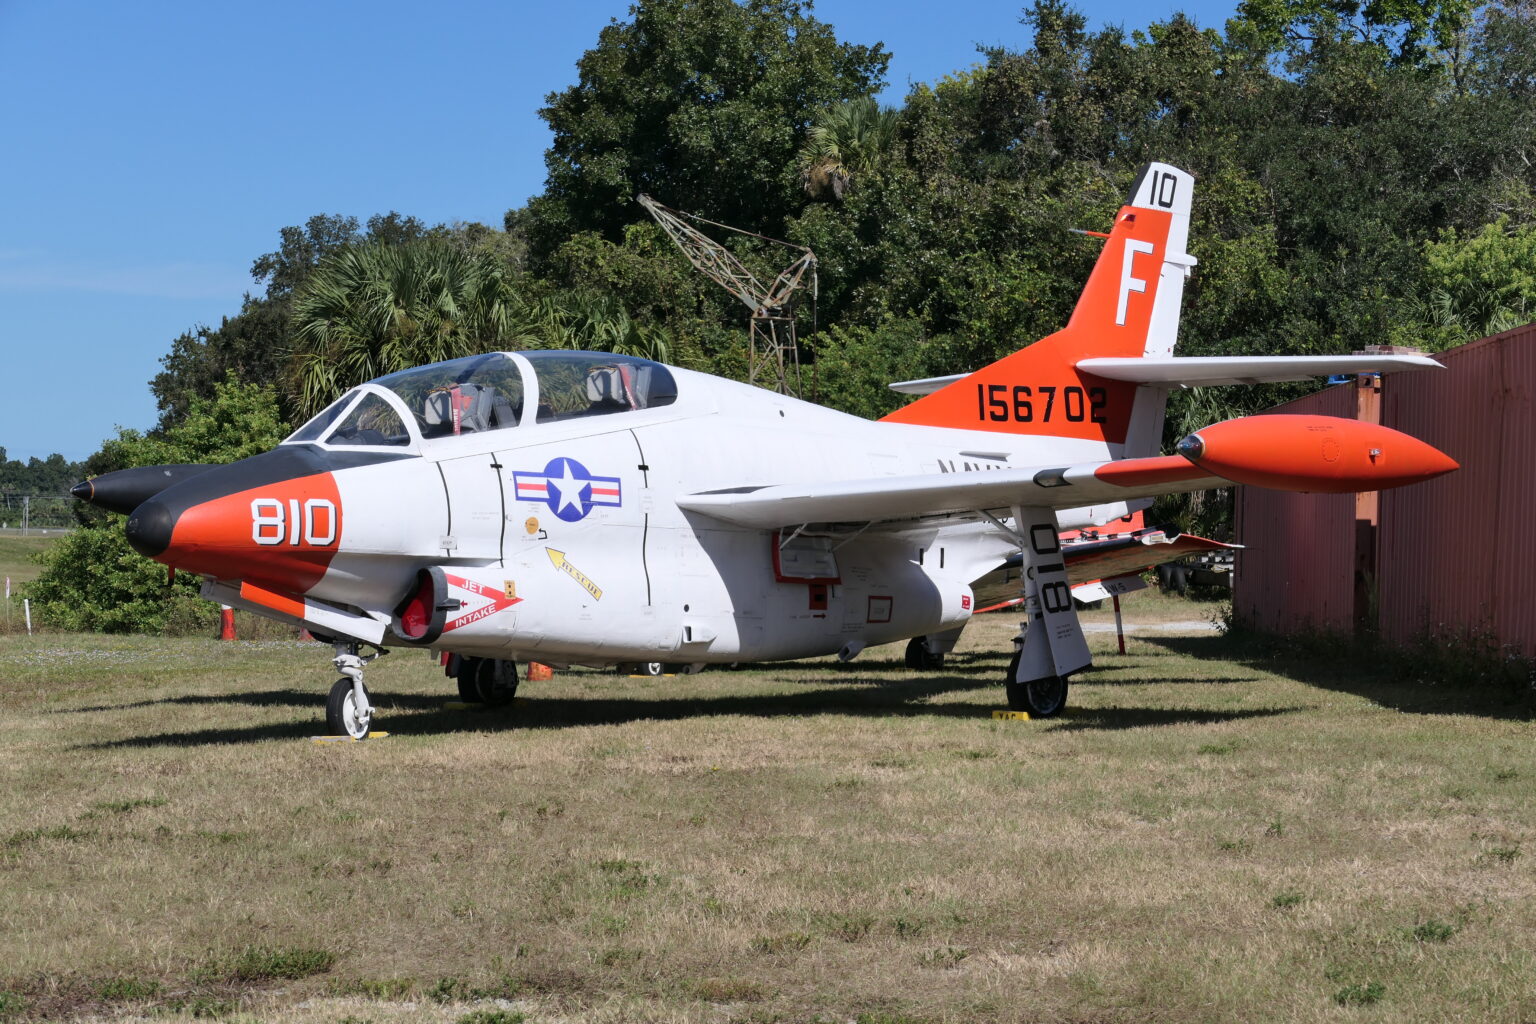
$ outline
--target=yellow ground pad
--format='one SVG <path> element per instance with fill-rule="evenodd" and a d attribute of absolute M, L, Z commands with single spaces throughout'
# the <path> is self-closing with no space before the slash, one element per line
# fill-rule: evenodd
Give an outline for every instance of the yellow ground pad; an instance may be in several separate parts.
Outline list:
<path fill-rule="evenodd" d="M 489 706 L 480 702 L 468 702 L 451 700 L 444 702 L 442 706 L 444 710 L 457 711 L 475 711 L 484 710 Z"/>
<path fill-rule="evenodd" d="M 1030 717 L 1029 713 L 1025 712 L 1009 710 L 992 710 L 991 715 L 992 719 L 1005 720 L 1030 721 Z"/>
<path fill-rule="evenodd" d="M 349 736 L 315 736 L 310 739 L 315 743 L 338 743 L 359 742 L 361 741 Z M 377 739 L 386 737 L 390 735 L 388 732 L 380 731 L 373 731 L 368 734 L 367 739 Z"/>

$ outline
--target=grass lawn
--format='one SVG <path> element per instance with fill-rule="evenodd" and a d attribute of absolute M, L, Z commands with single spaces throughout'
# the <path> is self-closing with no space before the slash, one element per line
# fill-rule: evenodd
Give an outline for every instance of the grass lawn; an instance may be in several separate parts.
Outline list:
<path fill-rule="evenodd" d="M 1467 695 L 1446 684 L 1398 682 L 1343 650 L 1322 658 L 1215 635 L 1133 634 L 1119 657 L 1112 633 L 1091 636 L 1100 667 L 1075 682 L 1069 712 L 1052 722 L 995 722 L 1010 623 L 1000 614 L 978 619 L 944 669 L 922 676 L 902 668 L 900 646 L 871 650 L 847 667 L 819 661 L 655 680 L 572 671 L 532 684 L 507 712 L 448 712 L 449 686 L 423 652 L 397 652 L 369 669 L 387 740 L 319 745 L 328 649 L 289 641 L 230 643 L 56 634 L 0 640 L 0 1018 L 393 1021 L 933 1022 L 1527 1021 L 1536 1018 L 1536 768 L 1529 725 L 1501 695 Z"/>
<path fill-rule="evenodd" d="M 44 536 L 0 535 L 0 586 L 3 586 L 3 577 L 9 577 L 14 585 L 33 579 L 38 575 L 40 568 L 34 561 L 34 557 L 59 539 L 63 534 L 57 532 Z"/>

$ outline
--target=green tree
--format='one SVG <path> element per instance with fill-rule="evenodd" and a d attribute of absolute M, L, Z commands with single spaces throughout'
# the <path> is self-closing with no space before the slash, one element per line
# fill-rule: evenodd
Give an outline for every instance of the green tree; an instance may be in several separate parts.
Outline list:
<path fill-rule="evenodd" d="M 541 114 L 555 135 L 546 157 L 548 177 L 544 193 L 530 202 L 535 255 L 540 262 L 571 236 L 590 230 L 618 242 L 624 225 L 636 219 L 633 197 L 646 191 L 667 204 L 772 235 L 800 201 L 791 167 L 818 108 L 879 91 L 889 57 L 881 48 L 838 43 L 830 26 L 811 17 L 811 3 L 793 0 L 641 0 L 630 7 L 630 21 L 612 21 L 578 63 L 579 83 L 551 96 Z"/>
<path fill-rule="evenodd" d="M 61 629 L 111 632 L 186 633 L 210 629 L 217 618 L 217 608 L 198 598 L 199 580 L 182 575 L 168 585 L 166 568 L 131 550 L 124 536 L 122 517 L 104 512 L 94 521 L 80 526 L 44 552 L 40 577 L 28 585 L 28 594 L 43 621 Z M 98 472 L 144 465 L 229 462 L 268 450 L 286 434 L 272 387 L 243 383 L 232 373 L 215 386 L 212 398 L 193 400 L 183 421 L 151 436 L 124 428 L 90 460 Z"/>
<path fill-rule="evenodd" d="M 1431 327 L 1443 332 L 1435 347 L 1449 347 L 1536 321 L 1536 222 L 1514 228 L 1506 216 L 1476 232 L 1460 235 L 1453 229 L 1444 230 L 1438 240 L 1425 245 L 1428 318 Z"/>

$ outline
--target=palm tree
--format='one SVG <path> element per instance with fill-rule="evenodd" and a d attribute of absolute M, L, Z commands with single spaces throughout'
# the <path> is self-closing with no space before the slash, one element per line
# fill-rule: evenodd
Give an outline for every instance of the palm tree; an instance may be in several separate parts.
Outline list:
<path fill-rule="evenodd" d="M 490 251 L 465 246 L 450 238 L 431 237 L 397 245 L 371 243 L 349 247 L 326 258 L 312 273 L 295 299 L 288 385 L 300 414 L 311 415 L 355 383 L 410 367 L 498 349 L 529 348 L 581 348 L 666 360 L 671 348 L 667 330 L 636 322 L 613 296 L 572 290 L 530 300 L 519 294 L 505 265 Z"/>
<path fill-rule="evenodd" d="M 882 109 L 873 97 L 864 97 L 842 103 L 818 112 L 807 134 L 807 140 L 801 151 L 802 183 L 807 193 L 817 199 L 841 199 L 857 175 L 862 175 L 879 166 L 894 145 L 899 114 L 895 108 Z"/>
<path fill-rule="evenodd" d="M 374 243 L 348 247 L 326 258 L 314 271 L 295 300 L 292 322 L 294 329 L 290 363 L 291 383 L 299 408 L 307 414 L 318 409 L 351 384 L 408 367 L 505 346 L 515 333 L 517 302 L 504 268 L 490 252 L 466 248 L 445 238 L 428 238 L 401 245 Z"/>

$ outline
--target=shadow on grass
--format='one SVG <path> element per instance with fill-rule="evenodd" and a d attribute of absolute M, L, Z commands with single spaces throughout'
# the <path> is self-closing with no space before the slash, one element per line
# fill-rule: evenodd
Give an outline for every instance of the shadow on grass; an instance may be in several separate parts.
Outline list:
<path fill-rule="evenodd" d="M 826 715 L 987 719 L 994 706 L 1002 706 L 1000 687 L 995 687 L 996 672 L 988 672 L 986 681 L 958 675 L 895 680 L 858 679 L 830 687 L 823 685 L 784 693 L 670 698 L 520 697 L 512 707 L 473 711 L 447 710 L 442 706 L 447 697 L 376 695 L 379 709 L 378 727 L 399 735 L 437 735 L 469 731 L 517 731 L 731 716 L 786 718 Z M 1052 730 L 1112 730 L 1154 726 L 1226 722 L 1285 714 L 1298 708 L 1278 708 L 1225 711 L 1110 706 L 1085 709 L 1069 707 L 1061 718 L 1041 725 Z M 319 719 L 308 721 L 153 734 L 81 745 L 84 749 L 245 743 L 313 736 L 324 729 Z M 319 707 L 317 695 L 285 690 L 231 695 L 225 698 L 197 697 L 194 702 Z M 999 690 L 997 705 L 928 703 L 933 697 L 985 688 Z M 165 703 L 189 700 L 175 697 Z"/>
<path fill-rule="evenodd" d="M 323 705 L 326 693 L 318 687 L 311 690 L 290 688 L 217 695 L 182 695 L 174 697 L 116 704 L 50 709 L 49 714 L 73 714 L 118 711 L 167 706 L 200 706 L 237 703 L 258 707 L 291 707 L 312 708 Z M 443 698 L 427 695 L 406 694 L 388 698 L 393 707 L 415 710 L 429 710 L 440 706 Z"/>
<path fill-rule="evenodd" d="M 1509 689 L 1491 685 L 1472 685 L 1452 679 L 1426 678 L 1422 672 L 1404 671 L 1403 656 L 1385 657 L 1376 650 L 1343 639 L 1335 641 L 1324 638 L 1286 639 L 1242 632 L 1224 635 L 1141 637 L 1175 654 L 1206 660 L 1221 660 L 1258 669 L 1326 690 L 1353 694 L 1394 710 L 1419 714 L 1464 714 L 1499 719 L 1528 720 L 1533 716 L 1530 702 Z"/>

